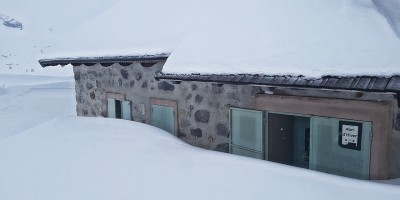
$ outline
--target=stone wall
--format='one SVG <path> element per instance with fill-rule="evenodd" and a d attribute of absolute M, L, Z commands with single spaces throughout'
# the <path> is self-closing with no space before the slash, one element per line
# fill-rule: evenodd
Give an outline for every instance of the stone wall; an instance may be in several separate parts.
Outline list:
<path fill-rule="evenodd" d="M 178 104 L 178 137 L 190 144 L 200 147 L 224 152 L 228 152 L 230 135 L 229 120 L 229 107 L 239 107 L 251 109 L 255 107 L 255 93 L 261 93 L 270 94 L 308 96 L 332 98 L 385 101 L 396 101 L 392 94 L 372 93 L 367 93 L 360 95 L 360 92 L 348 91 L 338 91 L 303 89 L 293 89 L 282 87 L 277 87 L 242 85 L 236 85 L 200 82 L 187 81 L 155 80 L 155 75 L 160 72 L 164 63 L 160 62 L 150 67 L 144 67 L 139 63 L 126 66 L 115 64 L 105 68 L 99 64 L 92 66 L 74 66 L 74 71 L 76 83 L 76 90 L 77 112 L 79 116 L 107 116 L 107 93 L 114 93 L 125 94 L 127 100 L 132 101 L 132 115 L 134 120 L 139 122 L 150 123 L 150 97 L 163 99 L 176 100 Z M 400 167 L 400 158 L 396 153 L 400 146 L 400 110 L 396 110 L 394 129 L 392 142 L 391 165 L 391 177 L 400 177 L 400 172 L 395 171 Z"/>
<path fill-rule="evenodd" d="M 154 77 L 161 69 L 163 63 L 159 63 L 151 67 L 143 67 L 139 63 L 128 66 L 123 66 L 116 64 L 108 67 L 104 67 L 99 64 L 92 66 L 75 66 L 74 71 L 76 83 L 76 88 L 77 112 L 79 116 L 107 116 L 107 103 L 106 92 L 125 94 L 126 99 L 132 101 L 132 114 L 134 120 L 145 123 L 149 123 L 150 117 L 150 108 L 149 97 L 164 99 L 175 100 L 178 102 L 178 122 L 179 126 L 178 137 L 190 144 L 200 147 L 224 152 L 228 152 L 230 131 L 229 130 L 229 107 L 238 107 L 253 108 L 255 99 L 254 94 L 261 91 L 261 87 L 253 86 L 232 85 L 198 82 L 191 82 L 167 81 L 163 80 L 157 81 Z"/>

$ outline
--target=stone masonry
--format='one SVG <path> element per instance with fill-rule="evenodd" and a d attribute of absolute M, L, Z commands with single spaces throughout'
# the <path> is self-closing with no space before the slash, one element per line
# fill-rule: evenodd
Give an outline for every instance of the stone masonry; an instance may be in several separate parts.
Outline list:
<path fill-rule="evenodd" d="M 162 80 L 158 81 L 153 77 L 161 71 L 163 63 L 158 63 L 151 67 L 144 67 L 139 63 L 128 66 L 123 66 L 116 64 L 106 67 L 97 64 L 93 66 L 86 66 L 82 65 L 74 67 L 74 71 L 76 83 L 76 88 L 77 112 L 79 116 L 107 116 L 107 101 L 106 92 L 125 94 L 127 100 L 132 101 L 132 113 L 134 121 L 149 123 L 150 119 L 150 108 L 149 97 L 164 99 L 175 100 L 178 102 L 178 137 L 190 144 L 204 148 L 227 152 L 229 151 L 229 107 L 240 107 L 253 108 L 255 99 L 254 94 L 261 89 L 256 86 L 245 86 L 197 82 L 175 82 Z"/>
<path fill-rule="evenodd" d="M 150 97 L 163 99 L 174 100 L 178 102 L 178 131 L 177 136 L 186 142 L 195 146 L 225 152 L 229 151 L 230 132 L 229 121 L 229 115 L 230 107 L 238 107 L 252 109 L 255 105 L 255 94 L 259 93 L 272 94 L 278 93 L 296 95 L 299 91 L 291 91 L 287 89 L 280 89 L 264 86 L 242 85 L 224 84 L 204 82 L 186 81 L 156 80 L 154 76 L 160 72 L 164 63 L 160 62 L 150 67 L 136 62 L 128 66 L 123 66 L 117 63 L 107 67 L 98 64 L 91 66 L 79 65 L 81 66 L 74 66 L 74 75 L 76 82 L 76 90 L 77 112 L 79 116 L 107 116 L 107 99 L 106 94 L 111 93 L 124 94 L 127 100 L 132 101 L 132 116 L 134 121 L 150 124 Z M 397 150 L 400 145 L 400 109 L 395 117 L 393 146 L 392 151 Z M 319 91 L 314 93 L 308 93 L 303 95 L 324 97 L 343 98 L 341 97 L 352 99 L 351 95 L 344 92 L 344 95 L 336 92 L 330 94 Z M 397 160 L 393 162 L 391 177 L 400 177 L 400 173 L 394 170 L 400 168 L 400 157 L 393 151 L 392 155 Z M 379 97 L 371 97 L 366 100 L 374 100 Z"/>

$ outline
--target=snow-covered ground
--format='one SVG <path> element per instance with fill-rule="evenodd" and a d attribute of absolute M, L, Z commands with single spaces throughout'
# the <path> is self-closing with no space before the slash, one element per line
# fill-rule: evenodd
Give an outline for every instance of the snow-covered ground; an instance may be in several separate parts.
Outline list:
<path fill-rule="evenodd" d="M 0 140 L 45 122 L 62 115 L 76 115 L 75 106 L 75 99 L 74 82 L 73 77 L 37 76 L 31 75 L 5 75 L 0 73 Z"/>
<path fill-rule="evenodd" d="M 208 199 L 309 199 L 361 199 L 365 200 L 374 199 L 397 200 L 400 196 L 400 187 L 346 178 L 254 159 L 206 150 L 190 146 L 166 132 L 142 123 L 113 119 L 66 116 L 58 118 L 0 141 L 0 199 L 64 200 L 113 199 L 197 199 L 201 200 Z"/>
<path fill-rule="evenodd" d="M 19 75 L 0 75 L 0 193 L 0 199 L 14 200 L 27 199 L 37 200 L 68 199 L 227 199 L 339 199 L 399 199 L 400 193 L 399 180 L 381 181 L 376 182 L 356 180 L 244 157 L 200 149 L 189 145 L 164 131 L 141 123 L 115 119 L 75 117 L 75 98 L 73 77 L 66 77 Z"/>

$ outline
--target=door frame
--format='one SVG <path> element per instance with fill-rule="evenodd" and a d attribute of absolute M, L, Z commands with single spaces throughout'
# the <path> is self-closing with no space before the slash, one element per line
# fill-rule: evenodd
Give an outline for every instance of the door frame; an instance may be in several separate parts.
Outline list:
<path fill-rule="evenodd" d="M 149 101 L 150 105 L 150 110 L 152 113 L 152 106 L 155 105 L 171 107 L 173 108 L 174 124 L 174 135 L 177 136 L 178 134 L 178 103 L 176 100 L 172 100 L 166 99 L 156 98 L 150 97 Z M 152 118 L 150 113 L 150 123 L 152 126 Z"/>
<path fill-rule="evenodd" d="M 256 94 L 256 104 L 255 109 L 260 110 L 264 110 L 270 112 L 277 112 L 290 113 L 304 115 L 314 115 L 318 116 L 353 120 L 354 121 L 368 121 L 372 122 L 372 139 L 370 151 L 370 179 L 376 180 L 389 178 L 389 159 L 390 143 L 392 132 L 394 112 L 394 102 L 386 102 L 351 100 L 342 99 L 324 98 L 311 97 L 289 96 L 278 95 Z"/>

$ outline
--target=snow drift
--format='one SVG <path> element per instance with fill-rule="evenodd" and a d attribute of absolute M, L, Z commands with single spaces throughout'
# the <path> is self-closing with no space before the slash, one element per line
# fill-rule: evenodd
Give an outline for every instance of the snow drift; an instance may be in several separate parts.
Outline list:
<path fill-rule="evenodd" d="M 166 132 L 142 123 L 115 119 L 72 117 L 59 118 L 0 141 L 0 199 L 36 199 L 40 200 L 67 199 L 83 200 L 92 199 L 202 199 L 298 199 L 367 199 L 398 199 L 400 192 L 398 187 L 325 174 L 317 172 L 249 158 L 205 150 L 190 146 Z"/>

